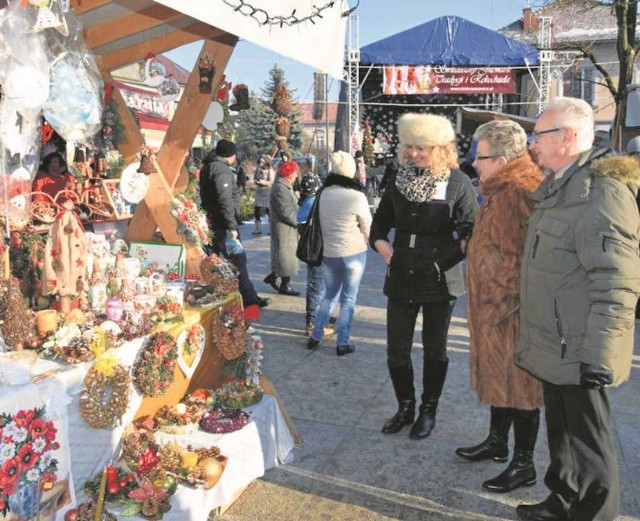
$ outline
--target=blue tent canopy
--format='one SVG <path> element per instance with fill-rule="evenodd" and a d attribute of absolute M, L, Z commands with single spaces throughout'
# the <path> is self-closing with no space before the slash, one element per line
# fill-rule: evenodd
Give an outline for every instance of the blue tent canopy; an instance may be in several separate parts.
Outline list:
<path fill-rule="evenodd" d="M 521 66 L 538 64 L 538 51 L 533 47 L 519 42 L 496 32 L 457 16 L 444 16 L 373 43 L 361 48 L 360 64 L 405 65 L 489 66 Z"/>

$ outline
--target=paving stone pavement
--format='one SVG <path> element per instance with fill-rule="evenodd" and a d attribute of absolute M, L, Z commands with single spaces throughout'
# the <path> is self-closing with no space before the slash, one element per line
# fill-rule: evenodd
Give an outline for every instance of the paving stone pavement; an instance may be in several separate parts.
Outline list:
<path fill-rule="evenodd" d="M 270 271 L 270 240 L 268 234 L 252 237 L 250 224 L 245 224 L 241 232 L 248 255 L 251 275 L 259 294 L 273 298 L 254 327 L 265 343 L 264 371 L 276 387 L 294 423 L 304 439 L 304 445 L 295 448 L 295 461 L 267 472 L 263 478 L 252 483 L 237 501 L 220 519 L 224 521 L 388 521 L 454 521 L 515 520 L 515 505 L 524 502 L 535 503 L 548 495 L 541 478 L 549 462 L 545 429 L 541 427 L 534 459 L 540 480 L 535 486 L 503 495 L 484 492 L 480 483 L 502 471 L 506 464 L 490 462 L 468 463 L 453 454 L 456 447 L 474 444 L 484 439 L 488 429 L 489 409 L 479 402 L 469 385 L 468 350 L 469 342 L 464 298 L 457 303 L 449 335 L 448 348 L 451 362 L 433 434 L 426 440 L 410 440 L 407 428 L 395 435 L 384 435 L 380 431 L 383 422 L 395 412 L 395 401 L 386 366 L 385 345 L 385 297 L 381 294 L 385 267 L 378 255 L 369 250 L 366 270 L 360 290 L 352 334 L 358 350 L 350 356 L 336 357 L 334 339 L 325 340 L 318 350 L 311 352 L 305 348 L 304 297 L 307 269 L 303 267 L 291 284 L 302 296 L 294 297 L 275 294 L 261 279 Z M 636 349 L 630 382 L 611 392 L 619 460 L 622 496 L 620 521 L 640 521 L 640 424 L 638 404 L 640 393 L 640 336 L 636 330 Z M 413 356 L 417 382 L 421 377 L 421 346 L 416 333 Z"/>

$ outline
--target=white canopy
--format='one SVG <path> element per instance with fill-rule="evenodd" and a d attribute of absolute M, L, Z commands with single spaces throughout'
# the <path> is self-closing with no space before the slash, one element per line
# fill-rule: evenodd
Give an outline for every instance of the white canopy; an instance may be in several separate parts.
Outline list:
<path fill-rule="evenodd" d="M 346 18 L 341 15 L 350 8 L 345 0 L 252 0 L 159 0 L 154 1 L 258 45 L 311 66 L 338 79 L 342 79 L 345 46 Z M 277 18 L 282 17 L 290 21 L 294 19 L 300 20 L 312 15 L 312 19 L 290 25 L 285 22 L 281 26 Z"/>

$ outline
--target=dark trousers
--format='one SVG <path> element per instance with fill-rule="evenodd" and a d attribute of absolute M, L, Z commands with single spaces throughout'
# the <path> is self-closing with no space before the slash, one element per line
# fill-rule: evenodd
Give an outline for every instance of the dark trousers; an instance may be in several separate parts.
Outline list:
<path fill-rule="evenodd" d="M 576 521 L 613 521 L 619 512 L 619 484 L 617 460 L 611 426 L 611 413 L 606 389 L 588 389 L 575 385 L 554 385 L 543 381 L 543 387 L 548 441 L 551 461 L 545 477 L 545 484 Z"/>
<path fill-rule="evenodd" d="M 389 299 L 387 307 L 387 348 L 388 364 L 390 368 L 406 367 L 411 365 L 411 352 L 416 321 L 418 312 L 422 309 L 423 320 L 422 339 L 425 363 L 429 360 L 444 361 L 448 360 L 446 352 L 447 335 L 455 300 L 416 304 L 410 304 L 394 299 Z"/>
<path fill-rule="evenodd" d="M 238 269 L 239 291 L 243 300 L 243 306 L 246 308 L 252 305 L 257 305 L 259 302 L 259 298 L 251 280 L 250 281 L 247 265 L 247 258 L 245 252 L 235 255 L 228 255 L 225 247 L 224 240 L 226 236 L 225 232 L 215 231 L 211 249 L 215 253 L 222 256 L 227 259 Z"/>

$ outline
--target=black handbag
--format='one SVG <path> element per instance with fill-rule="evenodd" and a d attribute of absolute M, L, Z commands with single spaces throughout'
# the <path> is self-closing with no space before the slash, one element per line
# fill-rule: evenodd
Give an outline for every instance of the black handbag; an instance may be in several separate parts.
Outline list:
<path fill-rule="evenodd" d="M 322 189 L 318 192 L 306 224 L 305 228 L 300 237 L 296 251 L 296 255 L 300 260 L 313 267 L 319 266 L 322 262 L 323 254 L 323 241 L 319 216 L 319 202 Z"/>

